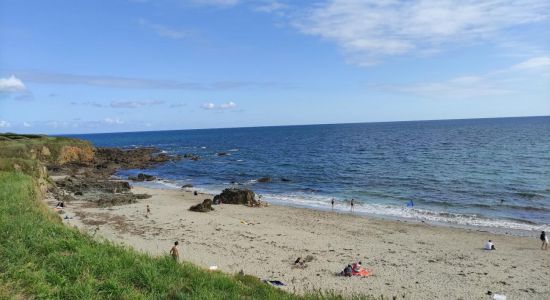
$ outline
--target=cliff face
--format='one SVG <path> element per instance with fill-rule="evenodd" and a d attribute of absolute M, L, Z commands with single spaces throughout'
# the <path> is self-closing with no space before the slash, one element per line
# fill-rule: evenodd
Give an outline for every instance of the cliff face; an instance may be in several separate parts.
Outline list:
<path fill-rule="evenodd" d="M 0 171 L 18 171 L 30 175 L 37 180 L 41 190 L 44 192 L 47 188 L 49 184 L 47 166 L 52 164 L 61 165 L 69 164 L 90 165 L 94 159 L 94 153 L 93 148 L 89 142 L 66 138 L 32 135 L 0 134 Z"/>

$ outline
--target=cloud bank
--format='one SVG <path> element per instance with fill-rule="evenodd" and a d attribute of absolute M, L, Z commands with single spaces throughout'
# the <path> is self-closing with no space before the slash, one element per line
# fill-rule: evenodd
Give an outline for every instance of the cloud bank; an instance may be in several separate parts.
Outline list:
<path fill-rule="evenodd" d="M 337 44 L 349 62 L 363 66 L 368 66 L 378 63 L 388 57 L 409 54 L 422 55 L 440 51 L 449 45 L 470 44 L 480 42 L 495 42 L 504 31 L 511 28 L 518 28 L 527 24 L 547 22 L 550 16 L 550 0 L 494 0 L 490 1 L 468 0 L 459 1 L 451 0 L 429 0 L 405 1 L 387 0 L 383 1 L 373 0 L 330 0 L 307 10 L 294 19 L 293 25 L 305 34 L 316 36 Z"/>

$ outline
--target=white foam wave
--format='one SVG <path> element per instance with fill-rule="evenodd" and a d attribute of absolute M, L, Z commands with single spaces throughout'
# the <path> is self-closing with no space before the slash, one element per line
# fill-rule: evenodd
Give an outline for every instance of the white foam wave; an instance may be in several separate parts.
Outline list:
<path fill-rule="evenodd" d="M 354 214 L 368 215 L 372 215 L 423 222 L 442 225 L 453 225 L 461 227 L 479 227 L 499 229 L 509 229 L 523 231 L 546 231 L 550 230 L 550 224 L 539 225 L 537 224 L 529 224 L 511 220 L 485 218 L 474 215 L 440 212 L 394 205 L 355 203 Z M 269 202 L 276 204 L 323 210 L 331 210 L 331 197 L 323 196 L 285 195 L 279 195 L 263 194 L 262 198 Z M 343 212 L 350 212 L 351 208 L 349 202 L 335 201 L 334 211 Z"/>

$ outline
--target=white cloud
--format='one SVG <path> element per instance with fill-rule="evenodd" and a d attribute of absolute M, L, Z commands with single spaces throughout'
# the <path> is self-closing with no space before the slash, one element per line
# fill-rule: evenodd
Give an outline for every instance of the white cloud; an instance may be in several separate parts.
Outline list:
<path fill-rule="evenodd" d="M 544 74 L 545 71 L 550 70 L 550 57 L 543 56 L 532 58 L 505 68 L 479 75 L 458 76 L 447 80 L 399 85 L 379 85 L 373 87 L 386 92 L 396 92 L 410 94 L 423 97 L 442 98 L 463 98 L 482 97 L 502 95 L 514 93 L 519 93 L 522 83 L 529 78 L 527 74 Z"/>
<path fill-rule="evenodd" d="M 237 104 L 232 101 L 229 101 L 229 102 L 218 105 L 215 104 L 211 102 L 205 103 L 202 106 L 203 109 L 210 110 L 215 110 L 213 109 L 222 110 L 230 110 L 236 108 Z"/>
<path fill-rule="evenodd" d="M 523 62 L 517 64 L 513 66 L 512 67 L 513 70 L 529 70 L 545 68 L 549 68 L 550 66 L 550 57 L 548 56 L 540 56 L 542 57 L 537 57 L 529 59 Z"/>
<path fill-rule="evenodd" d="M 115 125 L 123 124 L 124 122 L 118 118 L 105 118 L 104 121 L 104 123 L 111 124 L 117 124 Z"/>
<path fill-rule="evenodd" d="M 2 120 L 0 120 L 0 128 L 7 128 L 11 126 L 11 125 L 8 121 Z"/>
<path fill-rule="evenodd" d="M 389 90 L 424 97 L 449 98 L 468 98 L 492 96 L 502 95 L 512 93 L 513 91 L 504 87 L 500 84 L 493 81 L 485 77 L 469 76 L 464 76 L 462 77 L 457 77 L 444 81 L 419 83 L 399 86 L 390 86 L 382 87 L 383 90 Z"/>
<path fill-rule="evenodd" d="M 261 3 L 256 6 L 253 8 L 255 11 L 268 13 L 272 13 L 287 9 L 289 5 L 280 2 L 278 1 L 267 1 L 262 3 Z"/>
<path fill-rule="evenodd" d="M 219 106 L 221 110 L 222 109 L 231 109 L 236 107 L 236 104 L 234 102 L 230 101 L 230 102 L 222 104 Z"/>
<path fill-rule="evenodd" d="M 413 53 L 418 55 L 440 51 L 450 45 L 460 45 L 478 42 L 495 42 L 499 35 L 507 29 L 531 23 L 548 21 L 550 14 L 550 0 L 494 0 L 490 1 L 468 0 L 459 1 L 451 0 L 427 0 L 405 1 L 388 0 L 384 1 L 370 0 L 330 0 L 309 10 L 294 20 L 294 25 L 303 33 L 319 37 L 335 43 L 340 47 L 350 62 L 360 65 L 371 65 L 379 62 L 386 57 Z"/>
<path fill-rule="evenodd" d="M 0 78 L 0 92 L 14 92 L 23 91 L 25 90 L 25 86 L 23 82 L 18 78 L 13 75 L 9 76 L 11 77 L 5 78 Z"/>
<path fill-rule="evenodd" d="M 149 100 L 147 101 L 115 101 L 111 102 L 110 106 L 113 108 L 137 108 L 145 106 L 161 105 L 165 103 L 164 101 L 156 100 Z"/>
<path fill-rule="evenodd" d="M 210 103 L 204 103 L 202 106 L 202 108 L 207 110 L 211 110 L 217 107 L 216 106 L 214 103 L 208 102 Z"/>
<path fill-rule="evenodd" d="M 27 122 L 24 122 L 22 123 L 23 127 L 28 127 L 26 128 L 31 127 L 32 127 L 32 124 L 31 124 Z"/>
<path fill-rule="evenodd" d="M 140 19 L 139 22 L 142 26 L 153 31 L 159 35 L 159 36 L 168 38 L 173 39 L 181 39 L 186 37 L 190 34 L 187 30 L 177 29 L 171 28 L 167 26 L 150 22 L 150 21 L 144 19 Z"/>

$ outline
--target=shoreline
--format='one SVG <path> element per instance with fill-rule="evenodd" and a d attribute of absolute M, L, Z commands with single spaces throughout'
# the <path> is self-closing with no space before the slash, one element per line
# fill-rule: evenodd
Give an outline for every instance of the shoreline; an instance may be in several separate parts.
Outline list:
<path fill-rule="evenodd" d="M 387 297 L 405 295 L 409 298 L 483 298 L 487 290 L 516 298 L 542 299 L 550 296 L 550 288 L 545 284 L 550 268 L 549 252 L 540 250 L 539 239 L 442 226 L 410 221 L 399 221 L 360 215 L 275 205 L 263 208 L 253 208 L 237 205 L 216 205 L 214 211 L 207 213 L 189 212 L 188 207 L 212 196 L 207 194 L 194 195 L 189 191 L 132 186 L 132 192 L 151 194 L 152 198 L 140 200 L 136 203 L 109 207 L 91 207 L 85 202 L 71 201 L 67 210 L 68 215 L 75 218 L 63 221 L 81 230 L 153 255 L 166 255 L 175 239 L 180 241 L 182 258 L 205 268 L 215 264 L 222 272 L 235 273 L 240 271 L 264 279 L 280 280 L 287 285 L 283 288 L 292 292 L 302 293 L 309 290 L 333 291 L 347 296 L 357 294 L 383 295 Z M 346 265 L 361 259 L 364 265 L 373 272 L 373 276 L 366 278 L 345 278 L 334 275 Z M 304 267 L 293 265 L 294 259 L 311 255 L 314 259 Z M 488 239 L 495 241 L 498 251 L 482 251 L 483 242 Z M 146 204 L 151 205 L 152 213 L 148 218 L 144 217 Z M 50 198 L 49 205 L 56 201 Z"/>
<path fill-rule="evenodd" d="M 416 208 L 411 212 L 410 208 L 379 204 L 374 205 L 378 207 L 384 207 L 403 212 L 410 213 L 409 216 L 401 215 L 395 215 L 380 213 L 372 213 L 360 211 L 351 212 L 349 205 L 344 209 L 341 208 L 344 203 L 336 203 L 336 209 L 331 209 L 328 200 L 325 207 L 274 200 L 278 195 L 270 195 L 266 197 L 262 194 L 265 201 L 272 205 L 303 209 L 362 217 L 401 222 L 453 228 L 483 232 L 487 232 L 495 234 L 528 237 L 538 237 L 541 231 L 550 231 L 550 226 L 547 224 L 534 224 L 517 220 L 482 218 L 478 216 L 476 222 L 508 222 L 515 226 L 527 226 L 535 228 L 518 228 L 462 223 L 455 221 L 451 218 L 448 220 L 433 220 L 425 219 L 422 215 L 414 214 L 419 211 L 428 212 L 435 214 L 442 214 L 438 212 Z M 131 182 L 132 186 L 163 190 L 180 190 L 179 184 L 176 184 L 169 180 L 159 179 L 155 182 Z M 197 186 L 184 191 L 195 190 L 212 197 L 221 192 L 200 186 Z M 113 179 L 117 180 L 128 181 L 124 177 L 115 176 Z M 360 202 L 355 205 L 361 209 L 365 205 Z M 244 188 L 248 188 L 254 191 L 254 186 L 244 186 Z M 239 188 L 243 186 L 235 186 Z M 452 215 L 454 213 L 447 213 Z"/>

